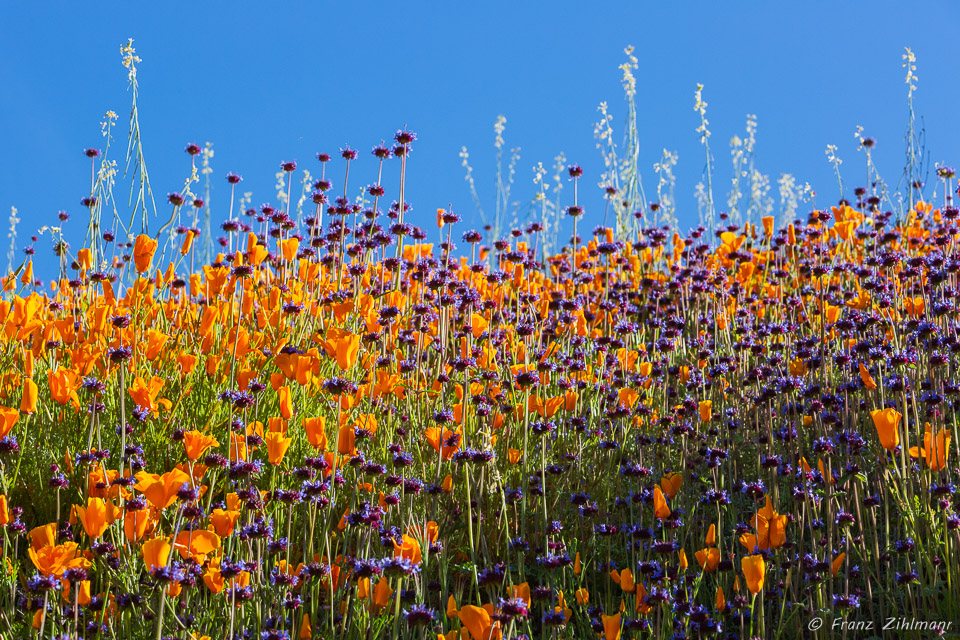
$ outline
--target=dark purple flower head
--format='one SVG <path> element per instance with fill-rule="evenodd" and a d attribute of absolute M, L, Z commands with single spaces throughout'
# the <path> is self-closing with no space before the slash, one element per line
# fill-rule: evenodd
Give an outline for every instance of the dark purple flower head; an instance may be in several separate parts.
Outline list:
<path fill-rule="evenodd" d="M 132 349 L 126 345 L 121 347 L 113 348 L 108 351 L 108 356 L 111 361 L 116 364 L 124 362 L 132 357 Z"/>
<path fill-rule="evenodd" d="M 528 616 L 529 612 L 526 601 L 521 598 L 513 598 L 509 599 L 501 599 L 499 602 L 499 608 L 502 614 L 511 620 L 517 618 L 524 619 Z"/>
<path fill-rule="evenodd" d="M 398 130 L 394 137 L 396 142 L 401 145 L 408 145 L 415 141 L 417 137 L 415 133 L 405 130 Z"/>
<path fill-rule="evenodd" d="M 515 378 L 516 384 L 521 388 L 528 388 L 536 385 L 540 382 L 539 374 L 535 371 L 519 372 Z"/>
<path fill-rule="evenodd" d="M 233 268 L 232 274 L 239 279 L 245 278 L 251 276 L 253 273 L 253 267 L 249 265 L 240 265 Z"/>
<path fill-rule="evenodd" d="M 81 567 L 73 567 L 66 570 L 63 574 L 64 579 L 73 584 L 87 580 L 89 576 L 87 570 Z"/>
<path fill-rule="evenodd" d="M 379 564 L 384 576 L 396 577 L 405 576 L 409 576 L 418 571 L 420 566 L 419 563 L 415 564 L 408 558 L 400 557 L 386 558 Z"/>
<path fill-rule="evenodd" d="M 198 490 L 188 483 L 184 483 L 178 490 L 176 495 L 181 501 L 188 502 L 194 502 L 199 498 L 200 494 Z"/>
<path fill-rule="evenodd" d="M 424 604 L 416 604 L 403 611 L 403 616 L 406 622 L 412 626 L 424 626 L 432 623 L 435 619 L 435 612 Z"/>
<path fill-rule="evenodd" d="M 566 623 L 566 618 L 564 612 L 555 610 L 545 612 L 542 617 L 542 624 L 547 627 L 564 626 Z"/>

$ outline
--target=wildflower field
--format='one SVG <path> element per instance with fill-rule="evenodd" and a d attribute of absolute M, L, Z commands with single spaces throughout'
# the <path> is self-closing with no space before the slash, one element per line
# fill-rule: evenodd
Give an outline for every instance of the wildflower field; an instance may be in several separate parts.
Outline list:
<path fill-rule="evenodd" d="M 91 172 L 87 239 L 78 248 L 55 236 L 55 254 L 29 254 L 1 281 L 0 522 L 0 638 L 410 638 L 435 640 L 693 638 L 955 637 L 960 611 L 960 516 L 957 512 L 958 318 L 960 212 L 952 203 L 954 171 L 939 164 L 928 188 L 914 172 L 896 198 L 869 161 L 873 139 L 861 138 L 871 180 L 837 205 L 784 215 L 721 216 L 710 194 L 704 224 L 685 233 L 671 216 L 663 180 L 655 204 L 645 200 L 634 158 L 615 155 L 605 117 L 597 131 L 607 163 L 604 223 L 586 225 L 582 169 L 563 164 L 567 201 L 548 197 L 540 172 L 537 218 L 477 231 L 448 208 L 426 218 L 408 214 L 404 175 L 415 163 L 416 134 L 405 129 L 372 150 L 381 168 L 377 176 L 351 176 L 352 148 L 317 155 L 319 174 L 296 204 L 294 161 L 281 164 L 282 204 L 253 208 L 234 192 L 243 178 L 229 173 L 230 207 L 216 220 L 190 186 L 209 175 L 207 148 L 186 146 L 190 177 L 155 215 L 139 138 L 135 52 L 129 43 L 123 51 L 133 96 L 127 163 L 134 187 L 130 206 L 112 193 L 120 174 L 109 145 L 115 114 L 105 120 L 106 149 L 87 149 Z M 707 144 L 706 104 L 696 90 L 696 112 Z M 380 181 L 386 173 L 400 176 L 400 192 L 388 194 Z M 60 277 L 39 283 L 33 269 L 42 262 Z M 624 72 L 628 101 L 633 100 L 629 61 Z M 850 631 L 867 619 L 873 631 Z"/>

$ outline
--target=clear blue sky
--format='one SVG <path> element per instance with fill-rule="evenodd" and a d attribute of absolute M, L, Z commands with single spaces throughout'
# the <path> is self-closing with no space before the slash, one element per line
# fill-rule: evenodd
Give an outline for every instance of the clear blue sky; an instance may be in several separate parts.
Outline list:
<path fill-rule="evenodd" d="M 413 222 L 429 228 L 436 208 L 451 205 L 470 220 L 474 210 L 457 154 L 468 145 L 480 194 L 489 209 L 493 207 L 493 123 L 499 113 L 507 117 L 506 145 L 522 147 L 513 197 L 524 201 L 534 195 L 531 168 L 539 160 L 548 166 L 559 151 L 585 169 L 587 223 L 596 223 L 604 204 L 596 183 L 601 166 L 592 131 L 599 102 L 608 100 L 619 140 L 625 111 L 618 67 L 626 44 L 637 46 L 642 168 L 648 193 L 656 188 L 653 166 L 665 148 L 679 152 L 677 174 L 681 224 L 697 222 L 693 191 L 704 167 L 693 103 L 695 85 L 704 83 L 716 166 L 716 200 L 725 201 L 730 175 L 728 140 L 743 131 L 746 113 L 758 115 L 757 167 L 774 181 L 785 171 L 814 186 L 821 206 L 837 201 L 837 186 L 823 149 L 836 143 L 847 187 L 859 186 L 866 171 L 853 134 L 857 124 L 878 141 L 875 156 L 882 175 L 894 185 L 903 167 L 907 96 L 900 54 L 910 45 L 918 57 L 917 115 L 924 118 L 931 161 L 960 164 L 956 33 L 960 4 L 943 1 L 908 7 L 899 2 L 707 2 L 658 3 L 514 2 L 309 3 L 217 2 L 97 3 L 3 3 L 0 19 L 7 28 L 0 42 L 0 114 L 8 150 L 0 156 L 0 210 L 20 209 L 20 249 L 31 230 L 55 221 L 59 209 L 71 214 L 68 237 L 75 244 L 86 213 L 80 203 L 89 186 L 89 165 L 81 150 L 104 145 L 98 125 L 108 108 L 120 114 L 117 150 L 123 148 L 130 98 L 118 47 L 132 36 L 142 61 L 139 74 L 144 145 L 161 216 L 168 212 L 165 195 L 180 188 L 189 170 L 185 144 L 214 142 L 214 217 L 226 215 L 228 170 L 241 173 L 255 204 L 275 201 L 274 175 L 281 161 L 293 159 L 317 174 L 316 153 L 350 145 L 362 153 L 351 172 L 352 187 L 374 182 L 375 164 L 369 149 L 405 125 L 420 135 L 410 159 L 407 197 L 414 207 Z M 52 261 L 49 238 L 37 243 L 37 262 Z M 0 254 L 6 254 L 5 215 L 0 214 Z"/>

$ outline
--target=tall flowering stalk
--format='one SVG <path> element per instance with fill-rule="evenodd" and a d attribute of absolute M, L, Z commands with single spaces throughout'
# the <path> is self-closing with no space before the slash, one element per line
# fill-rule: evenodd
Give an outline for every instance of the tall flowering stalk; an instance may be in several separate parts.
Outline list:
<path fill-rule="evenodd" d="M 696 130 L 700 137 L 700 142 L 703 146 L 706 158 L 704 172 L 706 176 L 706 219 L 701 221 L 701 225 L 705 225 L 712 240 L 716 225 L 712 183 L 713 165 L 709 144 L 710 131 L 708 127 L 709 123 L 706 117 L 706 110 L 707 104 L 702 97 L 703 85 L 698 83 L 695 93 L 695 100 L 694 109 L 699 115 L 700 123 Z"/>
<path fill-rule="evenodd" d="M 137 66 L 142 60 L 136 54 L 132 37 L 126 44 L 121 46 L 122 64 L 127 69 L 128 84 L 132 101 L 129 121 L 128 142 L 125 163 L 124 178 L 131 170 L 136 173 L 136 178 L 132 181 L 128 206 L 132 206 L 129 222 L 126 226 L 127 233 L 131 234 L 137 232 L 146 233 L 149 222 L 148 198 L 154 218 L 156 214 L 156 205 L 148 175 L 141 137 L 139 115 Z M 140 214 L 140 222 L 139 229 L 134 228 L 138 210 Z M 135 190 L 137 195 L 135 202 L 133 197 Z"/>

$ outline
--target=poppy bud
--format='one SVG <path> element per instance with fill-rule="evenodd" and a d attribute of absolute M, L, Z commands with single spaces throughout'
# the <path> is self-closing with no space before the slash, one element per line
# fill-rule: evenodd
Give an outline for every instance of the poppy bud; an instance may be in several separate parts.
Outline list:
<path fill-rule="evenodd" d="M 20 412 L 25 413 L 33 413 L 36 411 L 38 392 L 38 385 L 32 380 L 28 378 L 24 380 L 22 390 L 22 396 L 20 408 Z"/>

